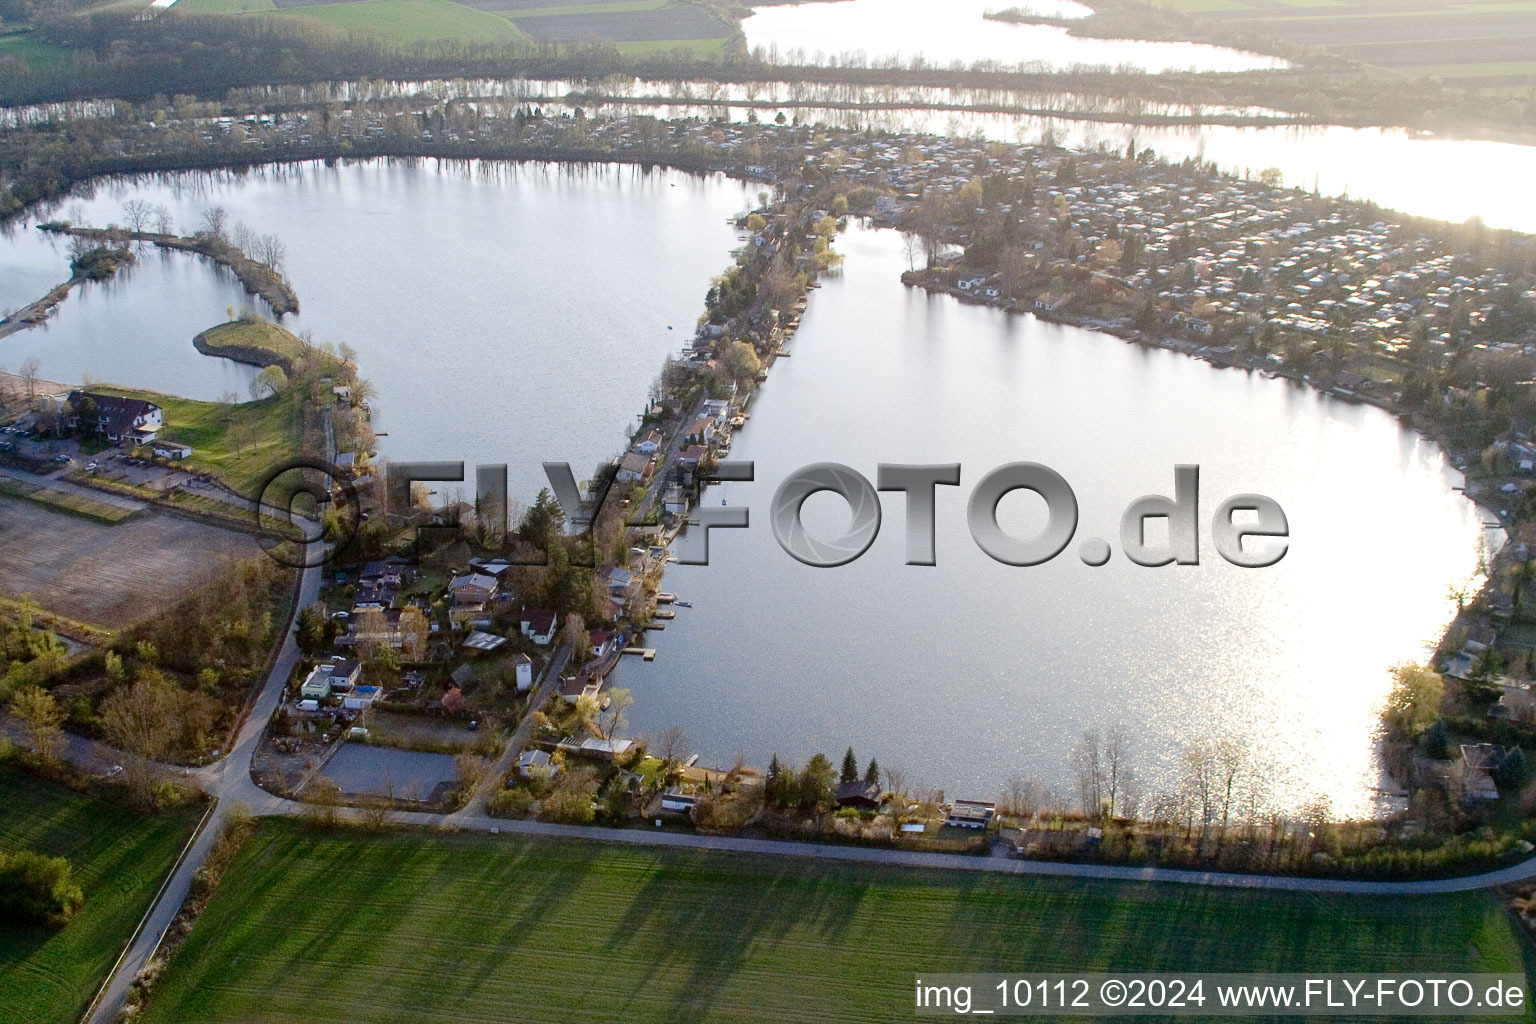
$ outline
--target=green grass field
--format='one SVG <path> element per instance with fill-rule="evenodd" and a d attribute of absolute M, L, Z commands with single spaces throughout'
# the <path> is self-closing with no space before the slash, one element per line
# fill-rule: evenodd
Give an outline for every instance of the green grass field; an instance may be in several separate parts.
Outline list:
<path fill-rule="evenodd" d="M 70 63 L 73 56 L 72 51 L 36 40 L 25 34 L 15 33 L 11 34 L 0 34 L 0 59 L 8 57 L 17 57 L 26 60 L 29 66 L 35 69 L 66 65 Z"/>
<path fill-rule="evenodd" d="M 303 356 L 305 347 L 301 340 L 283 327 L 270 321 L 258 320 L 235 320 L 213 327 L 197 336 L 195 343 L 204 354 L 240 359 L 241 356 L 255 356 L 261 359 L 260 365 L 290 364 Z"/>
<path fill-rule="evenodd" d="M 85 893 L 85 904 L 75 919 L 60 932 L 48 932 L 0 923 L 0 1019 L 10 1024 L 59 1024 L 77 1019 L 116 960 L 201 814 L 191 808 L 146 817 L 0 766 L 0 848 L 26 847 L 69 859 Z"/>
<path fill-rule="evenodd" d="M 1522 971 L 1527 947 L 1493 897 L 1480 894 L 1428 899 L 1333 898 L 911 871 L 771 858 L 484 836 L 314 834 L 290 822 L 268 822 L 246 848 L 173 966 L 146 1019 L 157 1024 L 222 1021 L 307 1024 L 362 1020 L 378 1024 L 495 1022 L 889 1021 L 910 1019 L 914 972 L 1123 970 Z"/>
<path fill-rule="evenodd" d="M 407 44 L 443 39 L 497 42 L 531 42 L 510 20 L 447 0 L 362 0 L 362 2 L 340 3 L 292 8 L 275 12 L 275 16 L 312 18 L 344 30 L 375 33 L 398 43 Z"/>
<path fill-rule="evenodd" d="M 189 445 L 194 454 L 182 464 L 186 467 L 214 472 L 239 491 L 248 495 L 274 466 L 297 455 L 301 449 L 302 411 L 297 397 L 292 395 L 255 402 L 242 401 L 230 406 L 129 389 L 102 387 L 103 392 L 145 399 L 161 406 L 164 424 L 158 439 Z"/>

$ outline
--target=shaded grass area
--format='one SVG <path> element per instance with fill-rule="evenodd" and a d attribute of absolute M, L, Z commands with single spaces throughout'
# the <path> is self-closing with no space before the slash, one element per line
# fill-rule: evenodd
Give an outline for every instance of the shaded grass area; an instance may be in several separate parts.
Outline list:
<path fill-rule="evenodd" d="M 227 405 L 122 388 L 100 387 L 99 391 L 151 401 L 161 407 L 164 425 L 158 439 L 191 446 L 193 455 L 179 464 L 189 469 L 215 472 L 234 488 L 249 497 L 274 466 L 299 454 L 302 444 L 302 409 L 297 395 L 291 393 L 254 402 L 237 402 Z"/>
<path fill-rule="evenodd" d="M 296 7 L 276 12 L 276 16 L 311 18 L 347 31 L 375 33 L 397 43 L 407 44 L 444 39 L 499 42 L 529 42 L 528 36 L 509 20 L 447 0 L 364 0 L 358 2 Z"/>
<path fill-rule="evenodd" d="M 41 486 L 37 486 L 10 479 L 0 479 L 0 496 L 25 499 L 96 522 L 111 525 L 121 522 L 136 514 L 135 510 L 128 509 L 81 495 Z"/>
<path fill-rule="evenodd" d="M 592 843 L 488 836 L 315 834 L 292 822 L 267 821 L 230 871 L 150 1008 L 147 1021 L 414 1022 L 883 1021 L 910 1019 L 914 973 L 1021 970 L 1521 971 L 1527 948 L 1493 898 L 1483 893 L 1420 899 L 1343 898 L 918 871 L 690 851 L 629 848 Z"/>
<path fill-rule="evenodd" d="M 0 923 L 0 1018 L 11 1024 L 56 1024 L 77 1019 L 118 957 L 202 812 L 185 808 L 148 817 L 0 766 L 0 847 L 33 849 L 69 859 L 86 896 L 82 909 L 68 926 L 57 933 Z"/>

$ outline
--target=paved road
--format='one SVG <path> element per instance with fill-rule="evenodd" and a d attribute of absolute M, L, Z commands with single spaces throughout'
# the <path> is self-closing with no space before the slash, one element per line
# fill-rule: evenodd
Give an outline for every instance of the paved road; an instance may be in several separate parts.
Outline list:
<path fill-rule="evenodd" d="M 301 805 L 281 799 L 257 787 L 249 776 L 252 758 L 265 727 L 279 703 L 285 685 L 300 655 L 295 637 L 296 616 L 289 623 L 280 651 L 263 687 L 252 704 L 227 757 L 194 773 L 192 778 L 219 802 L 187 855 L 173 875 L 108 983 L 86 1024 L 109 1024 L 115 1017 L 134 977 L 150 960 L 190 890 L 193 877 L 205 861 L 231 808 L 242 801 L 258 815 L 295 813 Z M 322 568 L 311 568 L 303 571 L 295 611 L 318 600 Z"/>
<path fill-rule="evenodd" d="M 1427 896 L 1477 890 L 1536 878 L 1536 858 L 1505 869 L 1472 876 L 1413 882 L 1379 882 L 1081 864 L 1011 859 L 998 849 L 990 856 L 970 856 L 902 850 L 666 832 L 641 828 L 621 829 L 496 819 L 480 815 L 463 817 L 456 823 L 465 830 L 480 831 L 495 828 L 504 834 L 612 842 L 642 846 L 669 847 L 942 870 L 1088 879 L 1128 883 L 1156 883 L 1318 894 Z M 412 825 L 442 825 L 443 818 L 428 814 L 405 814 L 399 820 Z"/>

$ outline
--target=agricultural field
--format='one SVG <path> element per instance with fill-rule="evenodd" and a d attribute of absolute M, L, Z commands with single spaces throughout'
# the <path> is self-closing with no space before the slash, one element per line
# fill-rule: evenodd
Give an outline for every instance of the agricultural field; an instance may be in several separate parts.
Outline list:
<path fill-rule="evenodd" d="M 177 9 L 184 12 L 208 14 L 240 14 L 276 10 L 276 4 L 271 0 L 178 0 Z"/>
<path fill-rule="evenodd" d="M 501 1022 L 885 1021 L 910 1019 L 913 973 L 1000 970 L 1069 970 L 1520 971 L 1529 951 L 1492 895 L 1476 894 L 1426 899 L 1340 898 L 931 872 L 583 842 L 421 833 L 330 835 L 307 832 L 297 823 L 268 821 L 243 851 L 150 1005 L 147 1022 L 256 1021 Z"/>
<path fill-rule="evenodd" d="M 1153 6 L 1189 14 L 1199 20 L 1248 30 L 1296 44 L 1322 47 L 1340 56 L 1416 76 L 1432 75 L 1473 84 L 1526 84 L 1536 81 L 1536 3 L 1531 0 L 1145 0 Z"/>
<path fill-rule="evenodd" d="M 210 14 L 246 14 L 310 18 L 349 31 L 370 32 L 406 45 L 436 40 L 507 43 L 576 43 L 599 41 L 612 43 L 625 52 L 642 55 L 684 49 L 704 58 L 725 53 L 736 26 L 700 6 L 680 0 L 178 0 L 178 10 Z"/>
<path fill-rule="evenodd" d="M 711 44 L 722 47 L 734 27 L 701 7 L 675 0 L 491 0 L 463 0 L 482 10 L 493 11 L 511 19 L 535 41 L 573 43 L 598 40 L 620 43 L 654 43 L 657 48 Z"/>
<path fill-rule="evenodd" d="M 445 39 L 502 43 L 528 42 L 527 36 L 508 20 L 447 0 L 355 0 L 338 3 L 311 3 L 306 0 L 274 0 L 277 15 L 311 18 L 343 30 L 375 33 L 395 42 L 409 44 Z"/>
<path fill-rule="evenodd" d="M 82 909 L 68 926 L 57 933 L 0 924 L 0 1017 L 10 1024 L 51 1024 L 78 1019 L 127 942 L 193 828 L 200 812 L 185 808 L 148 817 L 0 766 L 0 847 L 33 849 L 69 860 L 86 896 Z"/>
<path fill-rule="evenodd" d="M 105 524 L 21 498 L 0 496 L 0 597 L 16 598 L 30 592 L 44 609 L 67 618 L 111 630 L 121 629 L 158 614 L 185 596 L 184 585 L 224 557 L 251 557 L 258 550 L 251 536 L 178 517 L 150 512 L 118 525 Z"/>

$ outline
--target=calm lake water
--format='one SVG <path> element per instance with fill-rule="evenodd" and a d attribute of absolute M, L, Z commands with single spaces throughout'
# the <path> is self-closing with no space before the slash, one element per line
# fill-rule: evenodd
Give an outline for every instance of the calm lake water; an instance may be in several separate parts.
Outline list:
<path fill-rule="evenodd" d="M 756 461 L 757 482 L 712 488 L 705 503 L 750 507 L 753 529 L 713 532 L 709 567 L 671 566 L 666 587 L 695 605 L 648 639 L 657 660 L 625 659 L 613 680 L 635 691 L 632 725 L 642 733 L 679 723 L 708 761 L 727 764 L 738 751 L 760 765 L 775 751 L 798 761 L 820 750 L 836 759 L 847 745 L 957 796 L 991 798 L 1014 772 L 1064 784 L 1069 750 L 1085 729 L 1121 726 L 1133 737 L 1146 790 L 1172 786 L 1183 741 L 1228 733 L 1243 740 L 1266 767 L 1273 800 L 1290 808 L 1323 794 L 1345 815 L 1369 811 L 1378 777 L 1373 738 L 1392 663 L 1424 656 L 1452 613 L 1445 586 L 1474 572 L 1482 521 L 1438 450 L 1382 411 L 1080 329 L 1051 325 L 906 289 L 897 278 L 906 265 L 897 233 L 854 230 L 838 242 L 847 266 L 815 293 L 802 327 L 760 394 L 730 456 Z M 978 551 L 963 524 L 970 487 L 991 468 L 1016 460 L 1044 462 L 1070 481 L 1082 510 L 1077 538 L 1117 538 L 1120 512 L 1141 494 L 1171 493 L 1176 463 L 1201 465 L 1202 565 L 1143 569 L 1118 556 L 1096 570 L 1078 561 L 1076 541 L 1053 563 L 1030 569 L 1004 567 Z M 904 499 L 888 495 L 880 538 L 859 561 L 839 569 L 808 569 L 780 550 L 767 523 L 773 489 L 801 465 L 840 461 L 874 480 L 879 462 L 962 462 L 962 487 L 938 489 L 938 567 L 904 566 Z M 1273 569 L 1239 570 L 1216 557 L 1208 538 L 1210 515 L 1228 495 L 1266 493 L 1285 507 L 1294 534 L 1289 555 Z M 847 526 L 846 506 L 825 494 L 806 504 L 808 527 L 831 537 Z M 1043 519 L 1022 495 L 1004 499 L 1005 524 L 1030 537 Z"/>
<path fill-rule="evenodd" d="M 379 161 L 339 166 L 307 164 L 260 168 L 247 174 L 178 175 L 156 183 L 112 182 L 80 202 L 87 224 L 120 220 L 123 201 L 135 197 L 168 206 L 182 231 L 194 230 L 204 210 L 218 204 L 259 233 L 277 233 L 287 243 L 287 275 L 300 297 L 302 313 L 282 320 L 292 330 L 352 345 L 377 390 L 382 453 L 397 460 L 465 461 L 469 494 L 476 463 L 507 463 L 513 500 L 529 500 L 543 483 L 541 461 L 570 461 L 581 479 L 622 445 L 664 360 L 690 337 L 712 277 L 727 267 L 738 234 L 726 220 L 746 207 L 757 190 L 728 179 L 615 166 Z M 250 300 L 226 273 L 197 259 L 149 253 L 121 283 L 87 287 L 65 302 L 54 324 L 0 341 L 0 364 L 12 369 L 36 353 L 45 377 L 72 383 L 85 376 L 211 400 L 232 386 L 245 398 L 250 369 L 195 354 L 191 338 Z M 21 306 L 68 276 L 67 257 L 26 228 L 0 241 L 0 302 Z"/>
<path fill-rule="evenodd" d="M 715 534 L 711 567 L 669 571 L 667 588 L 696 603 L 650 642 L 661 652 L 653 664 L 627 659 L 615 681 L 636 690 L 635 731 L 680 723 L 711 762 L 857 748 L 953 794 L 991 796 L 1014 771 L 1064 783 L 1067 752 L 1085 727 L 1122 725 L 1134 735 L 1147 790 L 1168 783 L 1181 741 L 1223 730 L 1244 739 L 1269 766 L 1274 800 L 1289 805 L 1326 793 L 1341 814 L 1368 811 L 1377 779 L 1372 737 L 1390 663 L 1423 655 L 1450 617 L 1445 585 L 1472 573 L 1481 520 L 1437 450 L 1384 413 L 1082 330 L 1052 326 L 904 289 L 898 235 L 855 229 L 839 243 L 849 263 L 817 291 L 790 358 L 776 366 L 732 455 L 758 461 L 758 481 L 710 496 L 754 508 L 755 530 Z M 127 197 L 165 203 L 187 229 L 214 203 L 258 231 L 281 234 L 304 310 L 292 326 L 355 347 L 378 391 L 386 456 L 509 463 L 514 498 L 528 499 L 542 483 L 539 461 L 566 458 L 579 468 L 615 454 L 665 354 L 681 346 L 738 237 L 726 222 L 756 186 L 632 168 L 378 162 L 108 184 L 80 201 L 87 222 L 115 220 Z M 1291 554 L 1273 570 L 1239 571 L 1206 552 L 1202 566 L 1149 571 L 1117 559 L 1091 570 L 1071 553 L 1039 569 L 1007 569 L 979 553 L 962 526 L 969 486 L 993 466 L 1022 459 L 1047 463 L 1071 481 L 1083 510 L 1079 537 L 1113 537 L 1121 509 L 1140 494 L 1168 492 L 1175 463 L 1200 463 L 1205 523 L 1225 495 L 1258 490 L 1284 505 L 1295 533 Z M 0 341 L 0 364 L 39 354 L 45 376 L 72 382 L 83 375 L 210 398 L 244 379 L 228 363 L 195 355 L 189 338 L 242 300 L 236 285 L 201 261 L 150 254 L 124 280 L 70 298 L 54 326 Z M 873 478 L 878 462 L 961 461 L 967 485 L 939 492 L 939 567 L 901 565 L 903 506 L 890 500 L 880 541 L 852 567 L 808 570 L 781 552 L 765 526 L 772 489 L 796 467 L 821 460 L 842 461 Z M 28 230 L 0 239 L 0 302 L 20 305 L 66 275 L 64 253 Z M 812 527 L 838 519 L 838 505 L 813 498 Z M 1020 497 L 1003 505 L 1014 526 L 1030 518 Z"/>
<path fill-rule="evenodd" d="M 1124 66 L 1154 72 L 1174 70 L 1236 71 L 1287 67 L 1287 62 L 1278 58 L 1198 43 L 1076 37 L 1060 26 L 1012 24 L 983 18 L 985 12 L 1017 6 L 1045 16 L 1076 17 L 1085 13 L 1080 4 L 1056 4 L 1048 0 L 1017 4 L 984 0 L 835 0 L 825 2 L 759 7 L 741 23 L 749 47 L 777 54 L 781 59 L 798 53 L 807 58 L 858 58 L 870 63 L 896 59 L 906 62 L 919 55 L 930 65 L 946 66 L 953 62 L 995 61 L 1006 65 L 1031 64 L 1060 68 L 1082 65 Z"/>

